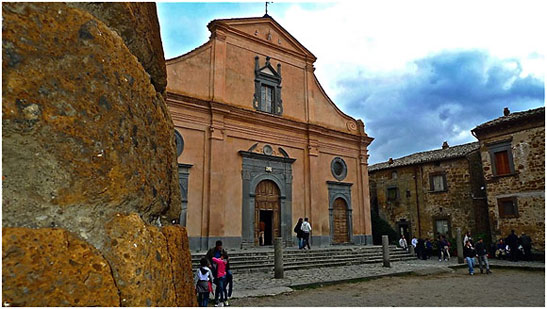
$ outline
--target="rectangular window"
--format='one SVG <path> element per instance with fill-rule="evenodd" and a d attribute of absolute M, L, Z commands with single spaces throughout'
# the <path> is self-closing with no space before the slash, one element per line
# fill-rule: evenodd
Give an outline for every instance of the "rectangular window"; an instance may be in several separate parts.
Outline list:
<path fill-rule="evenodd" d="M 446 176 L 443 172 L 443 174 L 434 174 L 430 175 L 430 190 L 436 192 L 447 191 Z"/>
<path fill-rule="evenodd" d="M 265 85 L 262 85 L 261 94 L 262 103 L 261 106 L 261 110 L 265 112 L 271 113 L 272 111 L 273 91 L 273 87 Z"/>
<path fill-rule="evenodd" d="M 494 176 L 499 176 L 508 175 L 514 173 L 514 169 L 512 153 L 511 148 L 511 141 L 505 141 L 494 144 L 487 145 L 491 160 L 492 168 L 492 172 Z"/>
<path fill-rule="evenodd" d="M 502 217 L 518 217 L 518 212 L 517 201 L 515 197 L 511 197 L 507 198 L 504 198 L 498 199 L 498 204 L 499 216 Z"/>
<path fill-rule="evenodd" d="M 449 234 L 449 227 L 448 220 L 444 219 L 440 219 L 435 221 L 436 232 L 442 234 L 440 235 L 445 235 L 445 236 Z"/>
<path fill-rule="evenodd" d="M 506 151 L 500 151 L 494 153 L 495 158 L 495 162 L 497 175 L 503 175 L 511 173 L 510 167 L 509 164 L 509 159 L 508 152 Z"/>
<path fill-rule="evenodd" d="M 396 187 L 392 187 L 387 189 L 387 200 L 390 201 L 394 201 L 398 199 L 398 189 Z"/>

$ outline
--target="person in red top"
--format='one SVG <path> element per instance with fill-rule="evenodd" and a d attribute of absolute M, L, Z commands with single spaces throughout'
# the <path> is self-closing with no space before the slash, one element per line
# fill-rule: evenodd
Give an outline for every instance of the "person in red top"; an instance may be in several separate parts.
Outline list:
<path fill-rule="evenodd" d="M 219 301 L 215 305 L 215 307 L 224 306 L 229 306 L 225 289 L 224 287 L 226 282 L 226 273 L 227 255 L 224 251 L 220 258 L 212 257 L 213 262 L 217 264 L 217 274 L 218 282 L 216 291 L 215 295 L 219 295 Z"/>

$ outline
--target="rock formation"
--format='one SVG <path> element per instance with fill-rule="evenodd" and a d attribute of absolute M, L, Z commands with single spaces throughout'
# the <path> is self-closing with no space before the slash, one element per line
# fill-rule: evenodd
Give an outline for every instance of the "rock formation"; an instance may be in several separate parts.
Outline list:
<path fill-rule="evenodd" d="M 180 293 L 180 282 L 175 282 L 174 270 L 186 265 L 182 272 L 191 281 L 191 267 L 188 261 L 175 259 L 189 259 L 189 252 L 176 255 L 168 249 L 183 244 L 169 244 L 173 233 L 164 234 L 155 224 L 165 225 L 178 218 L 181 204 L 178 184 L 173 125 L 162 95 L 166 85 L 165 66 L 155 7 L 152 3 L 65 4 L 61 3 L 3 3 L 2 93 L 3 193 L 2 217 L 3 235 L 3 300 L 9 304 L 25 306 L 155 306 L 196 305 L 192 292 Z M 178 226 L 168 227 L 179 234 L 177 241 L 187 242 L 186 230 Z M 49 280 L 56 272 L 60 272 L 57 280 Z M 183 300 L 178 295 L 191 297 Z"/>

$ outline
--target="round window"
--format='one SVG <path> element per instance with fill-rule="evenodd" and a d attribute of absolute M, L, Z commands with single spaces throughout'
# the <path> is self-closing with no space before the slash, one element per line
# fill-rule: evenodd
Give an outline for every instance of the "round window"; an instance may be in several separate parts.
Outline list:
<path fill-rule="evenodd" d="M 334 177 L 339 181 L 343 180 L 347 175 L 347 166 L 345 162 L 342 158 L 338 157 L 336 157 L 332 160 L 331 165 L 331 171 Z"/>

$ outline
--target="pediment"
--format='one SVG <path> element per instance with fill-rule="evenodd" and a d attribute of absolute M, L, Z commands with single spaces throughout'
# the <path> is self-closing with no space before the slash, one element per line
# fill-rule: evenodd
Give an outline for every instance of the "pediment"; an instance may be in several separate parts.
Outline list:
<path fill-rule="evenodd" d="M 277 74 L 273 72 L 271 68 L 269 67 L 270 66 L 266 67 L 260 70 L 260 72 L 265 74 L 273 76 L 277 76 Z"/>
<path fill-rule="evenodd" d="M 265 17 L 232 19 L 225 19 L 215 20 L 210 23 L 209 28 L 212 32 L 215 25 L 222 25 L 235 33 L 243 34 L 244 36 L 254 38 L 261 42 L 268 43 L 281 48 L 290 50 L 294 52 L 313 59 L 315 61 L 316 57 L 300 43 L 278 23 L 272 18 L 266 15 Z"/>

